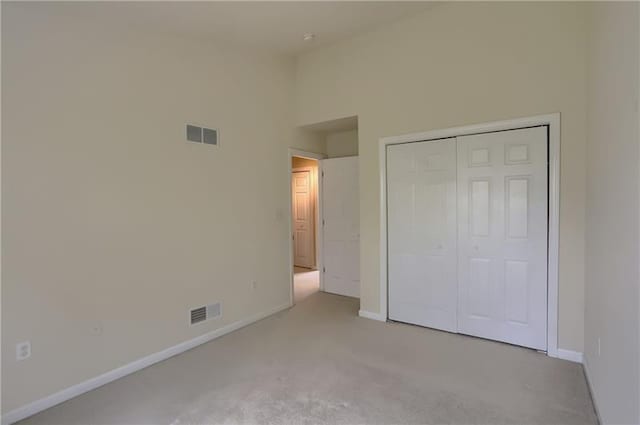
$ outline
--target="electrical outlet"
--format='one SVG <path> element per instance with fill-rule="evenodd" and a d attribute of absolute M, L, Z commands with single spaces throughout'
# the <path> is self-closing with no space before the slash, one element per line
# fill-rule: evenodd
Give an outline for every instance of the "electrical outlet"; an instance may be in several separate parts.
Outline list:
<path fill-rule="evenodd" d="M 31 355 L 31 348 L 30 341 L 27 341 L 16 344 L 16 360 L 20 361 L 29 358 Z"/>
<path fill-rule="evenodd" d="M 257 289 L 258 283 L 258 282 L 254 280 L 254 281 L 251 282 L 251 286 L 253 290 Z"/>

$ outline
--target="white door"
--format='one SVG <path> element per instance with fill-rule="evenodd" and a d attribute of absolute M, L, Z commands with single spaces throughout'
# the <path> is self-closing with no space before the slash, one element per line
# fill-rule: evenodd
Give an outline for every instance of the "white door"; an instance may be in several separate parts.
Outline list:
<path fill-rule="evenodd" d="M 314 266 L 314 247 L 315 243 L 314 238 L 314 206 L 312 195 L 311 175 L 310 171 L 296 171 L 292 173 L 293 220 L 294 256 L 294 265 L 302 267 L 310 268 Z"/>
<path fill-rule="evenodd" d="M 323 277 L 324 291 L 346 296 L 359 297 L 360 282 L 359 270 L 359 196 L 358 157 L 346 157 L 322 160 L 323 176 L 323 266 L 324 272 Z"/>
<path fill-rule="evenodd" d="M 458 289 L 458 332 L 546 351 L 547 303 L 547 225 L 548 221 L 547 192 L 547 127 L 522 129 L 459 137 L 457 141 L 458 169 Z"/>
<path fill-rule="evenodd" d="M 389 319 L 455 332 L 457 328 L 456 315 L 457 306 L 456 193 L 456 142 L 455 138 L 387 146 L 387 169 L 388 269 L 389 292 L 388 297 Z"/>

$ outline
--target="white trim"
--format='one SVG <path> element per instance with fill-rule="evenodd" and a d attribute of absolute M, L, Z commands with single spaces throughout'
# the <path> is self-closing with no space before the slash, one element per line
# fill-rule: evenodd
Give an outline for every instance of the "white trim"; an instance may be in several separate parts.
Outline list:
<path fill-rule="evenodd" d="M 197 337 L 144 357 L 125 365 L 65 389 L 53 394 L 20 407 L 2 415 L 2 425 L 9 425 L 87 392 L 142 369 L 208 342 L 291 307 L 286 303 L 259 314 L 232 323 Z"/>
<path fill-rule="evenodd" d="M 316 236 L 316 261 L 319 272 L 319 289 L 324 291 L 324 279 L 322 269 L 324 263 L 323 254 L 323 235 L 321 229 L 320 223 L 322 223 L 323 216 L 322 177 L 322 160 L 328 157 L 324 154 L 318 153 L 291 148 L 288 148 L 288 177 L 289 181 L 288 198 L 288 213 L 289 257 L 290 289 L 290 304 L 294 305 L 294 272 L 293 227 L 292 211 L 293 205 L 291 185 L 292 161 L 293 156 L 298 157 L 317 160 L 318 164 L 317 193 L 317 205 L 318 215 L 316 223 L 316 229 L 318 229 Z"/>
<path fill-rule="evenodd" d="M 549 175 L 548 188 L 549 213 L 548 234 L 548 295 L 547 342 L 547 352 L 550 357 L 558 357 L 558 308 L 559 286 L 559 243 L 560 211 L 560 140 L 561 136 L 560 129 L 560 113 L 548 116 L 547 123 L 549 127 L 549 158 L 548 171 Z"/>
<path fill-rule="evenodd" d="M 560 189 L 560 113 L 551 114 L 478 124 L 397 136 L 380 138 L 378 152 L 379 156 L 380 186 L 380 284 L 379 288 L 380 298 L 380 315 L 388 318 L 387 299 L 387 282 L 388 276 L 387 263 L 386 170 L 386 149 L 388 145 L 454 137 L 465 135 L 543 125 L 549 125 L 549 212 L 548 281 L 547 354 L 551 357 L 558 357 L 558 264 Z"/>
<path fill-rule="evenodd" d="M 557 350 L 557 358 L 574 362 L 579 363 L 583 363 L 583 353 L 581 352 L 559 348 Z"/>
<path fill-rule="evenodd" d="M 379 321 L 386 322 L 386 317 L 381 314 L 368 311 L 364 310 L 359 310 L 359 311 L 358 315 L 361 317 L 373 320 Z"/>

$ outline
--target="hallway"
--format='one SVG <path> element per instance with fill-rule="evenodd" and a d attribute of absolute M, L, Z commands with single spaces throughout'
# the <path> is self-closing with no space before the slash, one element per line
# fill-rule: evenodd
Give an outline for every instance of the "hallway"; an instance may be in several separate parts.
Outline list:
<path fill-rule="evenodd" d="M 294 267 L 294 302 L 297 303 L 312 294 L 319 291 L 319 271 L 300 267 Z"/>

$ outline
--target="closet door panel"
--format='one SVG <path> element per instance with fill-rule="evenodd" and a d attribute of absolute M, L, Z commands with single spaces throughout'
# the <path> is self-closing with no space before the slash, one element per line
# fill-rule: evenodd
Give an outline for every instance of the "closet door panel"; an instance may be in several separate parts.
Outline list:
<path fill-rule="evenodd" d="M 387 187 L 389 319 L 456 332 L 457 295 L 456 262 L 456 151 L 455 137 L 441 140 L 387 146 Z"/>
<path fill-rule="evenodd" d="M 463 333 L 538 349 L 546 351 L 547 303 L 547 246 L 548 224 L 547 127 L 532 128 L 457 137 L 458 201 L 458 276 L 459 284 L 458 331 Z"/>

